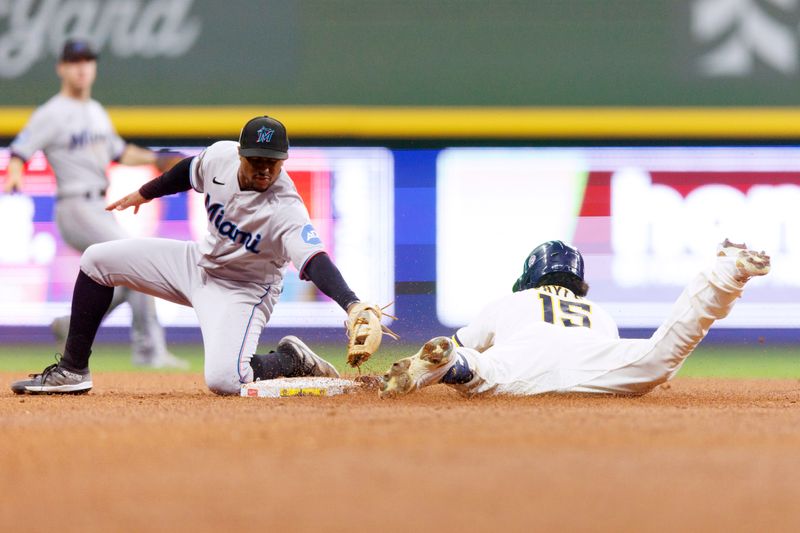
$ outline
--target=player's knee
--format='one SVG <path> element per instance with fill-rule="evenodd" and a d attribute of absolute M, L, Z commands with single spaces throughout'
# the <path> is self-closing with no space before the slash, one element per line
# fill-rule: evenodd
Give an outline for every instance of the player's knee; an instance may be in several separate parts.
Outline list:
<path fill-rule="evenodd" d="M 103 263 L 103 258 L 105 255 L 102 243 L 89 246 L 82 255 L 80 261 L 80 270 L 97 282 L 101 282 L 103 276 L 100 268 Z"/>
<path fill-rule="evenodd" d="M 88 247 L 83 253 L 80 260 L 80 268 L 85 272 L 88 270 L 94 270 L 99 258 L 102 254 L 102 251 L 97 243 Z"/>
<path fill-rule="evenodd" d="M 232 395 L 239 394 L 241 385 L 237 376 L 231 377 L 216 375 L 212 375 L 206 374 L 205 377 L 206 384 L 210 391 L 219 395 Z"/>

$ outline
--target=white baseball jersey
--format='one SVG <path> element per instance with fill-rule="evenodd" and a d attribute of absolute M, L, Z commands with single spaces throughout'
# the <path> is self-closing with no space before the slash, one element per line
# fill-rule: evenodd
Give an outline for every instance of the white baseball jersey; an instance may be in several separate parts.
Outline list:
<path fill-rule="evenodd" d="M 24 128 L 10 146 L 12 152 L 27 160 L 38 150 L 43 151 L 56 176 L 59 196 L 68 196 L 104 190 L 108 184 L 106 169 L 111 161 L 117 159 L 124 151 L 125 143 L 116 132 L 104 108 L 95 99 L 79 100 L 57 94 L 36 110 Z"/>
<path fill-rule="evenodd" d="M 608 338 L 619 338 L 617 326 L 608 313 L 588 299 L 576 296 L 566 288 L 558 286 L 546 286 L 510 294 L 485 307 L 469 325 L 458 330 L 456 337 L 460 345 L 482 352 L 497 343 L 503 343 L 520 335 L 521 332 L 543 324 L 549 324 L 556 328 L 568 328 L 579 327 L 588 328 L 599 337 Z"/>
<path fill-rule="evenodd" d="M 472 370 L 474 379 L 466 384 L 453 386 L 466 394 L 506 394 L 527 395 L 556 392 L 643 394 L 674 376 L 690 353 L 703 338 L 714 321 L 727 315 L 742 292 L 745 284 L 734 278 L 738 270 L 732 257 L 718 257 L 711 272 L 698 274 L 684 290 L 660 328 L 649 339 L 620 339 L 614 322 L 604 310 L 587 299 L 578 298 L 562 287 L 544 287 L 514 293 L 488 306 L 473 323 L 457 332 L 455 339 L 461 346 L 456 348 L 457 356 Z"/>
<path fill-rule="evenodd" d="M 281 285 L 289 259 L 300 272 L 309 258 L 325 250 L 323 244 L 311 224 L 307 210 L 293 183 L 284 170 L 266 192 L 241 191 L 238 180 L 239 159 L 237 142 L 221 141 L 210 146 L 191 162 L 191 187 L 205 195 L 205 205 L 208 216 L 208 233 L 200 244 L 202 257 L 199 265 L 215 276 L 227 279 L 252 281 L 268 285 Z"/>

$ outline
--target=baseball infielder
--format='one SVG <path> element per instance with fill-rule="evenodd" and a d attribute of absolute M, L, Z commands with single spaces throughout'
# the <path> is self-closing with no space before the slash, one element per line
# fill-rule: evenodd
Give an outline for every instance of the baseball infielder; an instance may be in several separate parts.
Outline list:
<path fill-rule="evenodd" d="M 73 248 L 83 253 L 92 244 L 128 237 L 112 214 L 105 210 L 105 192 L 108 186 L 106 170 L 112 159 L 128 165 L 154 164 L 163 170 L 169 161 L 148 150 L 124 142 L 117 134 L 104 108 L 89 96 L 96 74 L 96 54 L 86 41 L 72 40 L 65 43 L 56 71 L 61 79 L 61 91 L 36 110 L 22 131 L 12 142 L 5 192 L 9 193 L 21 189 L 24 164 L 38 149 L 43 151 L 55 173 L 57 184 L 56 222 L 64 241 Z M 153 298 L 122 287 L 114 295 L 110 310 L 127 300 L 132 310 L 132 359 L 134 364 L 155 367 L 186 367 L 187 363 L 168 352 L 163 331 L 157 319 Z M 59 317 L 50 326 L 62 344 L 69 328 L 69 317 Z"/>
<path fill-rule="evenodd" d="M 438 337 L 429 341 L 413 356 L 396 361 L 383 378 L 380 397 L 403 395 L 432 384 L 446 383 L 466 395 L 487 394 L 531 395 L 550 392 L 606 393 L 641 395 L 673 377 L 715 321 L 727 315 L 750 277 L 768 274 L 770 267 L 769 256 L 726 241 L 719 246 L 717 259 L 711 270 L 697 275 L 679 297 L 667 319 L 649 339 L 620 339 L 617 328 L 611 317 L 595 303 L 585 298 L 588 288 L 583 279 L 583 259 L 578 250 L 559 241 L 550 241 L 535 248 L 526 260 L 522 276 L 515 283 L 513 293 L 487 306 L 471 324 L 458 330 L 452 338 Z"/>
<path fill-rule="evenodd" d="M 138 208 L 153 198 L 191 189 L 204 194 L 209 233 L 198 243 L 155 238 L 126 239 L 93 245 L 84 252 L 72 304 L 72 322 L 63 358 L 42 373 L 11 385 L 15 393 L 72 393 L 88 391 L 92 386 L 88 363 L 92 343 L 101 318 L 110 303 L 114 286 L 123 286 L 194 308 L 200 324 L 205 350 L 205 383 L 217 394 L 238 394 L 243 383 L 285 375 L 339 375 L 295 337 L 283 338 L 276 353 L 254 355 L 260 334 L 281 294 L 283 278 L 290 260 L 297 268 L 301 279 L 310 280 L 348 312 L 349 330 L 367 327 L 364 308 L 375 308 L 360 302 L 330 259 L 309 218 L 308 212 L 283 164 L 288 157 L 289 142 L 283 123 L 264 115 L 250 120 L 241 131 L 239 142 L 219 141 L 196 156 L 184 159 L 166 173 L 112 204 L 107 209 Z M 380 336 L 379 321 L 376 334 Z"/>

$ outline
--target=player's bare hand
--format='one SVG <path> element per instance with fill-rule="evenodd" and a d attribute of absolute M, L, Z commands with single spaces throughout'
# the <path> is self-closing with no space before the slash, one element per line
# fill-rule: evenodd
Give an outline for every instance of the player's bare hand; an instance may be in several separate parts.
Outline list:
<path fill-rule="evenodd" d="M 10 194 L 18 192 L 21 190 L 19 183 L 14 181 L 10 179 L 7 179 L 4 185 L 3 190 L 4 194 Z"/>
<path fill-rule="evenodd" d="M 142 204 L 150 202 L 152 200 L 144 198 L 138 191 L 136 191 L 110 204 L 105 208 L 109 211 L 117 210 L 121 211 L 130 207 L 134 207 L 134 214 L 137 214 L 139 209 Z"/>

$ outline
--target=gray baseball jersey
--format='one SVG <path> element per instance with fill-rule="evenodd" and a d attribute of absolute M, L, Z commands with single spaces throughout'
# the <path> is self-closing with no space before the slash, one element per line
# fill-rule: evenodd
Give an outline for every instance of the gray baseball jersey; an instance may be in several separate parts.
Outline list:
<path fill-rule="evenodd" d="M 126 144 L 116 132 L 105 109 L 95 99 L 80 100 L 57 94 L 35 111 L 24 128 L 10 146 L 13 153 L 28 161 L 38 149 L 43 151 L 56 177 L 58 201 L 55 210 L 57 226 L 65 242 L 81 253 L 93 244 L 129 237 L 112 213 L 105 210 L 105 191 L 109 185 L 106 170 L 111 161 L 118 158 L 124 151 Z M 138 364 L 157 364 L 159 358 L 167 357 L 166 343 L 163 331 L 156 317 L 154 301 L 151 297 L 122 288 L 115 291 L 111 309 L 126 301 L 130 304 L 132 315 L 132 337 L 133 360 Z"/>
<path fill-rule="evenodd" d="M 190 174 L 191 187 L 204 194 L 208 217 L 208 234 L 199 242 L 164 239 L 129 239 L 94 245 L 83 254 L 81 269 L 97 282 L 109 286 L 124 286 L 194 308 L 203 334 L 205 380 L 210 390 L 222 394 L 238 394 L 242 383 L 254 381 L 253 370 L 250 363 L 262 330 L 268 321 L 281 293 L 284 273 L 290 260 L 301 271 L 310 258 L 324 250 L 323 244 L 315 232 L 304 204 L 288 174 L 282 171 L 278 178 L 265 192 L 241 191 L 238 180 L 240 162 L 237 142 L 221 141 L 210 146 L 192 160 Z"/>
<path fill-rule="evenodd" d="M 215 276 L 233 280 L 245 280 L 271 285 L 281 285 L 289 259 L 301 273 L 305 264 L 314 254 L 324 251 L 323 244 L 311 224 L 307 210 L 292 181 L 284 170 L 266 192 L 240 191 L 238 179 L 239 159 L 237 142 L 221 141 L 210 146 L 191 162 L 191 184 L 194 189 L 205 194 L 205 205 L 208 216 L 208 234 L 200 243 L 201 259 L 199 265 Z"/>
<path fill-rule="evenodd" d="M 106 189 L 108 184 L 106 169 L 111 161 L 119 157 L 125 148 L 125 143 L 117 134 L 104 108 L 96 101 L 91 99 L 83 101 L 57 94 L 36 110 L 24 128 L 10 146 L 12 152 L 27 160 L 38 150 L 43 151 L 56 176 L 58 195 L 66 197 Z"/>

